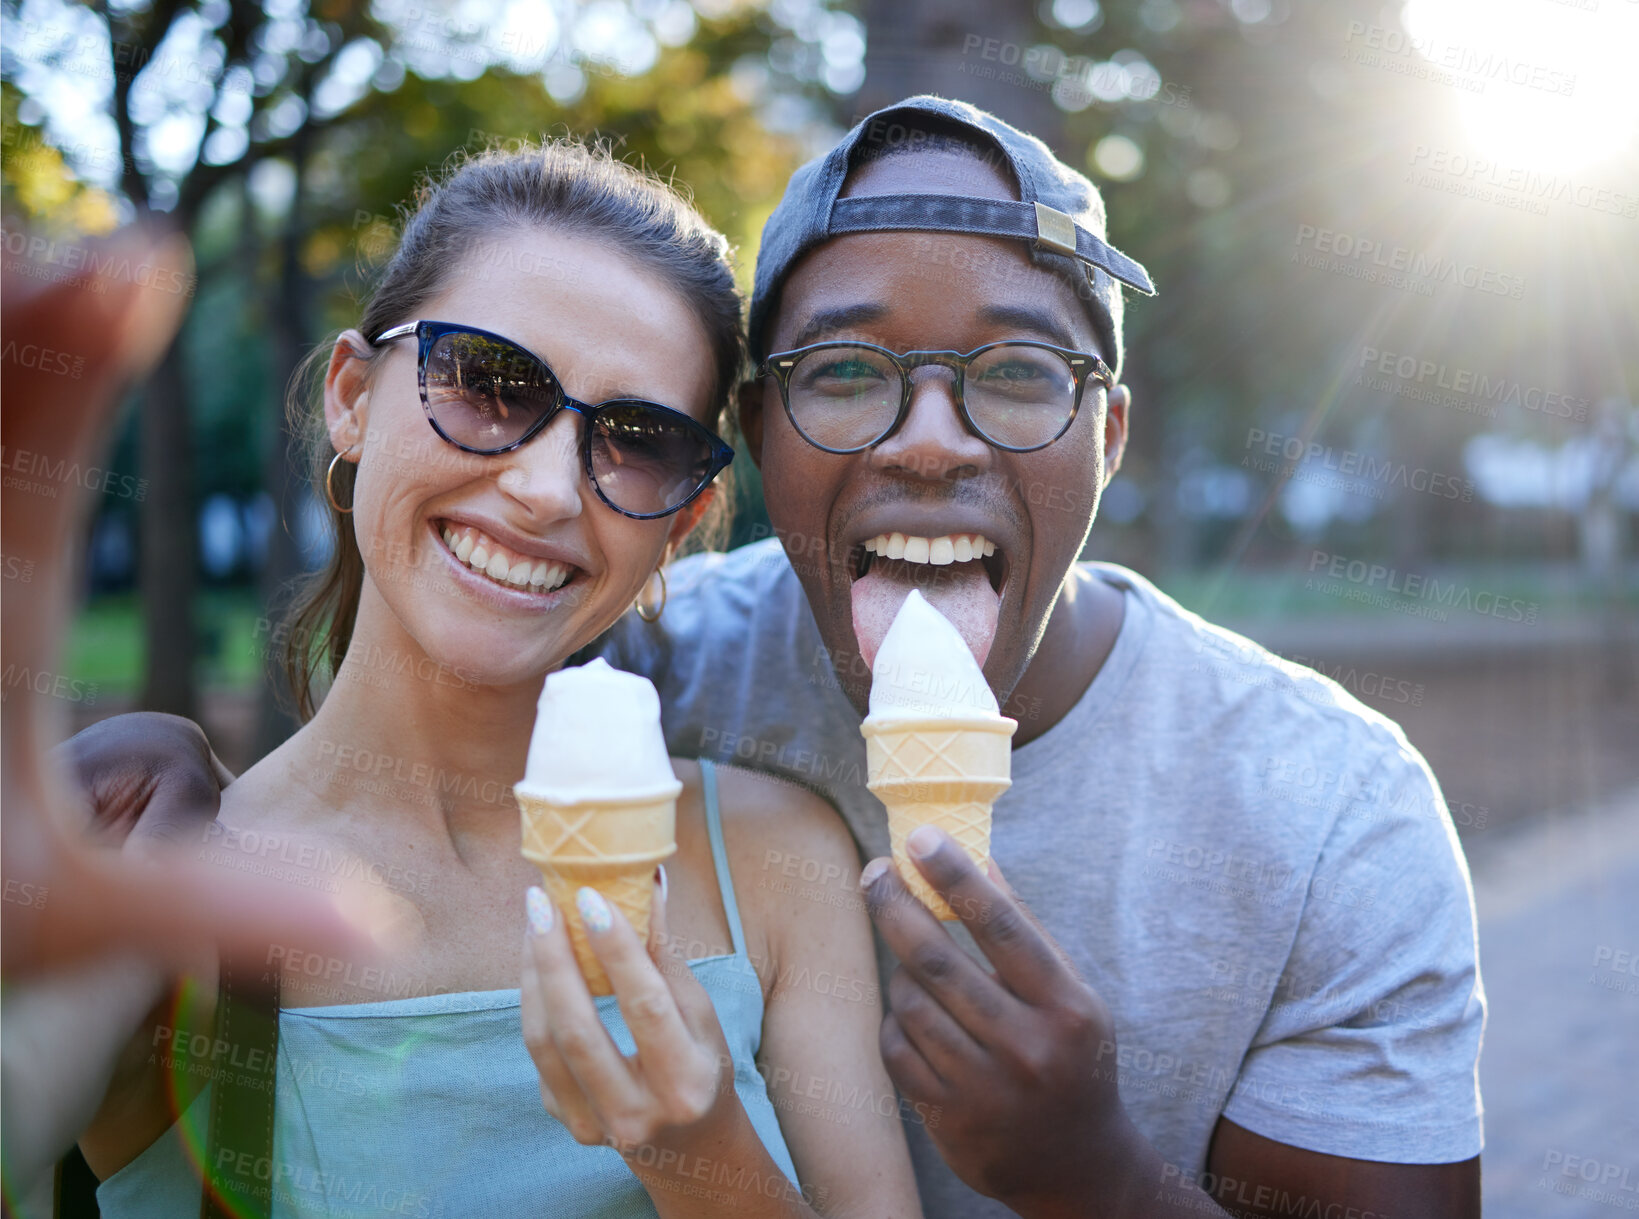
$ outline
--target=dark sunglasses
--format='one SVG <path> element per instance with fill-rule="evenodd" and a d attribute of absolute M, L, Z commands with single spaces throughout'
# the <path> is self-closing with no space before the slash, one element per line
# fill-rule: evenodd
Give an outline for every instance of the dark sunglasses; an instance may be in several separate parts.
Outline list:
<path fill-rule="evenodd" d="M 443 440 L 465 452 L 490 456 L 516 449 L 531 440 L 564 408 L 583 416 L 582 451 L 586 473 L 599 497 L 612 509 L 634 519 L 651 519 L 675 513 L 697 497 L 732 460 L 735 451 L 707 427 L 680 411 L 640 399 L 615 399 L 592 405 L 569 397 L 546 362 L 513 341 L 488 331 L 452 323 L 422 320 L 389 328 L 370 342 L 376 347 L 413 334 L 418 338 L 418 381 L 422 404 L 430 425 Z"/>

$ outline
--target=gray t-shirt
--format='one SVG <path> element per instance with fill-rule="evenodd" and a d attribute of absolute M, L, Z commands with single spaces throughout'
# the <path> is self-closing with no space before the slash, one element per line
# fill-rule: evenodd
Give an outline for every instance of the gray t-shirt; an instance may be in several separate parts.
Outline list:
<path fill-rule="evenodd" d="M 1448 812 L 1428 767 L 1397 726 L 1330 682 L 1188 612 L 1135 573 L 1111 564 L 1079 564 L 1070 579 L 1104 582 L 1124 592 L 1125 617 L 1113 650 L 1077 705 L 1056 725 L 1012 754 L 1012 787 L 996 803 L 991 851 L 1010 881 L 1114 1013 L 1117 1043 L 1101 1050 L 1131 1120 L 1171 1165 L 1198 1176 L 1219 1114 L 1256 1133 L 1295 1146 L 1349 1158 L 1410 1163 L 1456 1162 L 1476 1156 L 1483 1145 L 1476 1065 L 1485 1015 L 1470 877 Z M 779 774 L 818 791 L 841 811 L 866 857 L 889 853 L 885 809 L 867 789 L 860 717 L 842 693 L 802 589 L 777 539 L 727 553 L 697 556 L 675 564 L 663 619 L 651 626 L 628 614 L 605 644 L 611 664 L 648 675 L 659 688 L 668 745 L 676 755 L 712 758 Z M 1011 1213 L 971 1192 L 941 1163 L 917 1113 L 906 1123 L 927 1214 L 955 1219 Z M 771 859 L 763 877 L 738 879 L 827 903 L 844 900 L 851 880 L 804 874 L 800 862 Z"/>

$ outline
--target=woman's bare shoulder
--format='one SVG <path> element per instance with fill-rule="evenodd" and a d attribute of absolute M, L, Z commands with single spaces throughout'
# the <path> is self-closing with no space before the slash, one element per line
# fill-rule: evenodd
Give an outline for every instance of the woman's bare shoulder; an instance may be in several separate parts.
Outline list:
<path fill-rule="evenodd" d="M 296 736 L 292 737 L 254 764 L 223 789 L 219 817 L 220 823 L 243 829 L 270 829 L 277 825 L 292 827 L 310 819 L 318 804 L 311 784 L 323 777 L 298 766 L 298 757 L 303 752 Z"/>
<path fill-rule="evenodd" d="M 814 879 L 822 875 L 828 884 L 850 883 L 857 878 L 860 862 L 854 841 L 839 811 L 818 794 L 785 778 L 718 764 L 720 803 L 728 845 L 738 870 L 748 866 L 763 874 Z"/>

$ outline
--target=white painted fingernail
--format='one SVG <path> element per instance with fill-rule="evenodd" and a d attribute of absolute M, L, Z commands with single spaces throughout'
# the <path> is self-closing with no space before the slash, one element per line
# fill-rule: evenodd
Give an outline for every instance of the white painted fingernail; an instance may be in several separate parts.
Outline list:
<path fill-rule="evenodd" d="M 660 894 L 662 901 L 667 899 L 669 892 L 669 884 L 667 872 L 665 866 L 662 864 L 657 866 L 657 872 L 660 889 Z"/>
<path fill-rule="evenodd" d="M 597 891 L 589 887 L 583 887 L 578 891 L 576 901 L 581 920 L 588 931 L 595 933 L 608 932 L 612 927 L 612 913 L 604 897 Z"/>
<path fill-rule="evenodd" d="M 549 934 L 553 924 L 553 911 L 550 901 L 539 886 L 531 886 L 526 893 L 526 907 L 529 925 L 532 933 L 538 935 Z"/>

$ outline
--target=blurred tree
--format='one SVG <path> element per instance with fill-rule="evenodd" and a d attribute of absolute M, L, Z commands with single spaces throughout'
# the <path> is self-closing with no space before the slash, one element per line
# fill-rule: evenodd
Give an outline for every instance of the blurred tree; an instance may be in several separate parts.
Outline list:
<path fill-rule="evenodd" d="M 1005 0 L 865 0 L 864 17 L 868 33 L 864 81 L 844 122 L 852 122 L 905 96 L 928 93 L 957 97 L 987 110 L 1057 146 L 1063 126 L 1063 113 L 1054 105 L 1039 75 L 1032 76 L 1030 66 L 1041 50 L 1039 25 L 1028 6 Z"/>
<path fill-rule="evenodd" d="M 109 192 L 82 182 L 74 173 L 61 151 L 45 140 L 38 127 L 22 123 L 18 113 L 24 97 L 10 80 L 0 81 L 0 146 L 4 153 L 0 175 L 0 206 L 8 229 L 19 224 L 46 234 L 90 233 L 99 234 L 111 231 L 118 222 L 118 203 Z"/>
<path fill-rule="evenodd" d="M 368 86 L 356 68 L 381 30 L 363 3 L 324 0 L 313 13 L 237 0 L 161 0 L 118 6 L 99 0 L 88 14 L 65 11 L 59 24 L 27 29 L 39 42 L 28 65 L 38 82 L 49 69 L 109 81 L 107 111 L 117 135 L 115 183 L 137 217 L 163 216 L 163 222 L 191 233 L 212 191 L 242 175 L 260 158 L 288 149 L 333 115 L 316 113 L 311 103 L 312 81 L 330 77 L 343 92 Z M 140 577 L 146 650 L 143 706 L 195 716 L 194 662 L 197 648 L 193 609 L 196 544 L 192 419 L 183 352 L 174 344 L 146 385 L 141 406 L 141 468 L 150 488 L 141 513 Z"/>

